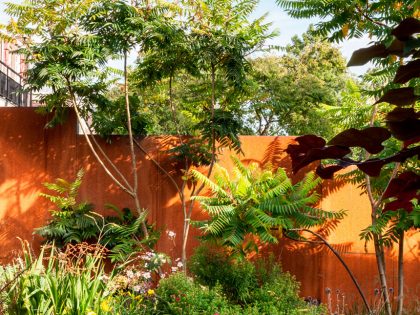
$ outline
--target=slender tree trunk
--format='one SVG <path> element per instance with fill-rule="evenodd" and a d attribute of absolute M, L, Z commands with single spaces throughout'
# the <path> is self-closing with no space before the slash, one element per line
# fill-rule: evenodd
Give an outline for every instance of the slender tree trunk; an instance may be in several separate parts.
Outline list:
<path fill-rule="evenodd" d="M 66 78 L 71 100 L 71 104 L 76 113 L 77 119 L 79 123 L 82 127 L 82 131 L 86 141 L 91 151 L 98 162 L 102 167 L 106 173 L 121 189 L 132 197 L 132 193 L 130 185 L 125 186 L 115 177 L 100 157 L 90 140 L 89 136 L 84 129 L 82 125 L 84 120 L 82 118 L 80 114 L 76 100 L 76 96 L 75 96 L 68 79 Z M 107 160 L 111 162 L 108 157 L 104 154 Z M 124 181 L 127 182 L 125 179 L 124 177 Z"/>
<path fill-rule="evenodd" d="M 396 315 L 402 315 L 403 313 L 404 288 L 404 233 L 403 229 L 400 233 L 398 247 L 399 245 L 398 260 L 398 294 L 397 311 Z"/>
<path fill-rule="evenodd" d="M 380 236 L 379 236 L 375 234 L 373 235 L 375 251 L 376 259 L 379 275 L 381 287 L 381 293 L 384 300 L 385 311 L 387 315 L 392 315 L 392 309 L 389 294 L 386 275 L 386 269 L 384 253 L 384 249 L 382 245 L 381 243 L 380 245 Z"/>
<path fill-rule="evenodd" d="M 179 196 L 181 201 L 181 211 L 182 209 L 184 219 L 183 224 L 182 244 L 181 253 L 181 259 L 183 266 L 183 271 L 186 272 L 186 247 L 188 236 L 188 232 L 189 222 L 187 214 L 187 209 L 185 195 L 186 184 L 186 180 L 183 180 L 181 187 L 178 191 Z M 169 102 L 176 131 L 180 145 L 183 145 L 183 141 L 176 114 L 176 108 L 173 99 L 173 78 L 174 76 L 172 72 L 169 77 Z M 185 159 L 185 173 L 189 168 L 188 161 Z"/>
<path fill-rule="evenodd" d="M 124 86 L 125 100 L 127 120 L 127 125 L 131 158 L 132 167 L 133 183 L 133 197 L 135 204 L 136 210 L 139 216 L 145 212 L 141 209 L 140 202 L 138 195 L 138 184 L 137 167 L 136 156 L 134 148 L 134 144 L 133 137 L 131 121 L 131 115 L 129 101 L 128 85 L 127 64 L 127 51 L 124 51 Z M 142 227 L 143 233 L 146 238 L 149 237 L 146 223 L 142 221 Z"/>
<path fill-rule="evenodd" d="M 185 198 L 182 207 L 183 207 L 184 215 L 183 235 L 182 252 L 182 262 L 186 271 L 187 255 L 186 251 L 188 242 L 190 227 L 190 223 L 194 205 L 194 201 L 191 199 L 187 210 Z M 216 66 L 212 62 L 211 67 L 211 119 L 214 125 L 215 108 L 216 104 L 215 87 Z M 210 177 L 216 160 L 216 147 L 215 130 L 213 126 L 212 131 L 211 148 L 212 152 L 212 156 L 207 175 L 207 177 Z M 195 185 L 191 193 L 191 196 L 198 195 L 204 187 L 203 183 L 199 188 L 195 190 Z"/>
<path fill-rule="evenodd" d="M 386 315 L 392 315 L 392 310 L 389 295 L 386 274 L 386 268 L 384 254 L 384 250 L 383 246 L 380 241 L 382 236 L 380 235 L 374 234 L 373 237 L 376 261 L 378 270 L 381 288 L 381 293 L 384 301 L 385 311 Z M 382 202 L 382 194 L 377 201 L 373 195 L 371 183 L 369 175 L 365 175 L 366 187 L 367 192 L 371 206 L 371 217 L 372 225 L 376 224 L 377 212 Z M 369 127 L 373 127 L 378 109 L 378 105 L 374 105 L 372 111 Z M 366 152 L 366 159 L 369 159 L 370 154 Z M 390 180 L 391 182 L 392 176 Z"/>

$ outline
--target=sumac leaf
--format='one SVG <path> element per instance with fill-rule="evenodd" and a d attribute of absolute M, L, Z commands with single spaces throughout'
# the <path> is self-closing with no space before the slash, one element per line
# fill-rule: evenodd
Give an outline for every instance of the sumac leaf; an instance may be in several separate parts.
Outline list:
<path fill-rule="evenodd" d="M 390 182 L 384 194 L 384 198 L 395 198 L 396 200 L 386 203 L 384 211 L 404 209 L 408 212 L 412 212 L 413 206 L 411 200 L 415 198 L 420 199 L 420 176 L 413 172 L 404 172 Z"/>
<path fill-rule="evenodd" d="M 384 148 L 382 142 L 390 138 L 391 134 L 387 129 L 380 127 L 372 127 L 360 130 L 354 128 L 348 129 L 335 136 L 328 144 L 349 147 L 361 147 L 367 150 L 369 153 L 374 154 L 381 152 Z"/>
<path fill-rule="evenodd" d="M 405 87 L 403 88 L 393 89 L 386 92 L 375 104 L 386 102 L 394 105 L 401 106 L 410 105 L 414 103 L 418 98 L 418 97 L 414 92 L 414 88 L 410 87 Z"/>
<path fill-rule="evenodd" d="M 420 155 L 420 146 L 416 146 L 411 148 L 405 149 L 403 149 L 396 154 L 385 159 L 386 163 L 397 162 L 403 163 L 404 162 L 409 158 Z"/>
<path fill-rule="evenodd" d="M 394 110 L 388 113 L 386 119 L 386 123 L 389 129 L 395 138 L 402 141 L 406 141 L 419 136 L 420 134 L 420 123 L 419 116 L 420 118 L 420 113 L 415 112 L 414 108 L 395 108 Z"/>
<path fill-rule="evenodd" d="M 382 58 L 386 57 L 389 53 L 387 50 L 386 46 L 382 44 L 377 44 L 372 46 L 354 51 L 347 65 L 348 67 L 353 66 L 358 66 L 363 65 L 370 61 L 371 60 L 376 57 L 382 57 Z"/>
<path fill-rule="evenodd" d="M 420 76 L 420 59 L 417 59 L 410 62 L 405 65 L 400 66 L 397 71 L 397 72 L 393 81 L 395 83 L 403 84 L 409 81 L 410 79 L 415 78 Z"/>
<path fill-rule="evenodd" d="M 404 41 L 409 39 L 413 34 L 418 33 L 420 32 L 420 20 L 411 17 L 401 21 L 399 25 L 393 30 L 392 30 L 391 34 L 398 38 L 399 40 Z"/>

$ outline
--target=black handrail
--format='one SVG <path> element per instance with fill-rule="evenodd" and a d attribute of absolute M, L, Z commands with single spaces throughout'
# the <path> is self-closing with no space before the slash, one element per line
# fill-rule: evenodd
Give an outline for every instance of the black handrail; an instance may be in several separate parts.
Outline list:
<path fill-rule="evenodd" d="M 0 62 L 0 97 L 6 100 L 6 105 L 8 101 L 9 102 L 15 105 L 24 107 L 31 106 L 32 102 L 32 94 L 27 92 L 22 92 L 24 80 L 22 76 L 8 65 L 1 61 Z"/>

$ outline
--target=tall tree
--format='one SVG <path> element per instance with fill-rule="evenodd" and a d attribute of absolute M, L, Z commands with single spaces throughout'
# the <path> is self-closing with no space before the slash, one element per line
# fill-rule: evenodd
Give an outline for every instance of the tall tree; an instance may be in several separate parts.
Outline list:
<path fill-rule="evenodd" d="M 263 18 L 249 22 L 249 16 L 258 2 L 254 0 L 230 1 L 183 1 L 178 9 L 185 18 L 174 19 L 154 25 L 145 35 L 144 40 L 145 46 L 136 71 L 136 75 L 141 87 L 153 85 L 158 81 L 167 84 L 169 107 L 172 113 L 171 119 L 176 122 L 174 133 L 178 135 L 179 145 L 169 152 L 180 162 L 184 171 L 184 181 L 178 189 L 180 196 L 184 218 L 182 258 L 186 262 L 186 249 L 194 201 L 185 195 L 187 183 L 192 183 L 191 195 L 197 195 L 205 185 L 198 186 L 188 173 L 193 165 L 208 165 L 207 177 L 211 175 L 217 156 L 217 145 L 229 147 L 239 152 L 240 144 L 237 136 L 241 126 L 232 112 L 229 101 L 220 91 L 224 88 L 239 94 L 242 90 L 249 66 L 246 56 L 262 48 L 265 40 L 272 35 L 268 31 L 269 25 L 264 23 Z M 190 129 L 182 128 L 182 112 L 191 116 L 195 122 Z M 182 99 L 176 97 L 176 84 L 183 84 Z M 199 137 L 188 140 L 182 136 L 194 132 Z"/>
<path fill-rule="evenodd" d="M 109 83 L 105 66 L 110 57 L 123 52 L 125 62 L 128 51 L 133 45 L 132 34 L 138 31 L 143 21 L 138 10 L 121 1 L 112 2 L 112 6 L 107 13 L 119 17 L 111 27 L 118 28 L 127 27 L 127 21 L 134 21 L 125 32 L 104 34 L 99 32 L 93 34 L 91 25 L 82 19 L 102 4 L 98 1 L 67 1 L 63 0 L 43 1 L 35 1 L 27 0 L 20 4 L 7 4 L 7 12 L 17 20 L 12 20 L 6 27 L 9 34 L 16 38 L 22 39 L 20 48 L 18 52 L 22 54 L 29 66 L 27 74 L 27 89 L 34 91 L 43 91 L 42 101 L 47 111 L 55 111 L 56 118 L 68 108 L 73 108 L 81 125 L 84 126 L 90 111 L 99 104 L 107 102 L 104 94 Z M 82 129 L 91 151 L 106 172 L 119 187 L 133 198 L 137 212 L 142 215 L 144 210 L 141 208 L 138 196 L 136 161 L 132 143 L 133 139 L 127 90 L 126 101 L 127 127 L 129 133 L 133 180 L 132 185 L 125 175 L 118 169 L 101 148 L 89 130 Z M 148 232 L 144 222 L 143 231 L 147 238 Z"/>
<path fill-rule="evenodd" d="M 276 56 L 260 57 L 252 60 L 253 71 L 249 79 L 250 83 L 248 93 L 248 97 L 243 100 L 243 106 L 248 127 L 251 131 L 261 135 L 274 135 L 279 134 L 298 135 L 308 133 L 317 133 L 327 137 L 331 136 L 334 128 L 328 121 L 324 109 L 328 106 L 338 106 L 345 105 L 347 93 L 350 93 L 349 87 L 356 84 L 352 78 L 346 73 L 345 61 L 338 49 L 320 37 L 313 34 L 312 28 L 300 38 L 295 36 L 290 44 L 285 47 L 283 56 Z"/>

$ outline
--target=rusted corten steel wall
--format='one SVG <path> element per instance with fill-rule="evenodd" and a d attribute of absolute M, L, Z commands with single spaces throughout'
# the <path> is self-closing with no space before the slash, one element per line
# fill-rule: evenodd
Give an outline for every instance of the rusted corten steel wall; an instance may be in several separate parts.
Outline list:
<path fill-rule="evenodd" d="M 105 204 L 110 203 L 120 207 L 133 207 L 133 201 L 113 183 L 95 161 L 83 137 L 76 133 L 76 121 L 74 115 L 70 115 L 66 124 L 52 129 L 44 129 L 47 118 L 39 115 L 29 108 L 1 108 L 0 116 L 0 263 L 10 262 L 20 248 L 19 238 L 30 241 L 35 248 L 40 245 L 40 239 L 33 235 L 33 228 L 44 225 L 49 215 L 48 210 L 52 205 L 38 195 L 45 190 L 41 183 L 51 181 L 58 177 L 72 179 L 82 166 L 87 172 L 81 189 L 81 199 L 94 203 L 97 211 L 106 213 Z M 340 251 L 371 300 L 375 299 L 374 291 L 379 285 L 372 245 L 359 240 L 358 235 L 363 228 L 369 225 L 370 219 L 368 199 L 360 194 L 360 190 L 349 184 L 325 181 L 322 186 L 321 208 L 332 210 L 346 209 L 349 213 L 345 219 L 319 231 Z M 337 290 L 345 295 L 345 304 L 351 305 L 357 296 L 356 291 L 344 269 L 333 255 L 323 246 L 282 240 L 279 245 L 262 249 L 261 254 L 273 253 L 282 264 L 284 270 L 290 271 L 302 283 L 301 295 L 314 297 L 326 303 L 325 291 L 328 287 L 332 291 L 334 304 Z M 142 206 L 149 210 L 149 220 L 165 231 L 171 230 L 177 234 L 173 242 L 163 233 L 157 249 L 169 253 L 173 258 L 180 257 L 183 218 L 176 189 L 145 155 L 138 151 L 139 192 Z M 290 171 L 290 161 L 283 151 L 294 138 L 290 137 L 267 137 L 245 136 L 241 138 L 244 154 L 239 158 L 246 163 L 252 162 L 282 166 Z M 408 231 L 405 247 L 406 296 L 413 304 L 420 294 L 420 277 L 419 268 L 420 236 Z M 127 137 L 113 137 L 111 145 L 98 138 L 105 151 L 125 174 L 131 175 Z M 162 152 L 173 143 L 174 137 L 150 137 L 140 141 L 153 157 L 176 177 L 181 171 L 169 162 Z M 388 272 L 391 280 L 390 287 L 397 289 L 397 274 L 396 249 L 391 249 L 386 252 Z M 232 169 L 231 153 L 227 150 L 220 155 L 220 165 Z M 193 230 L 188 249 L 190 255 L 198 242 L 196 238 L 198 232 Z M 193 220 L 202 217 L 199 205 L 195 206 Z"/>

